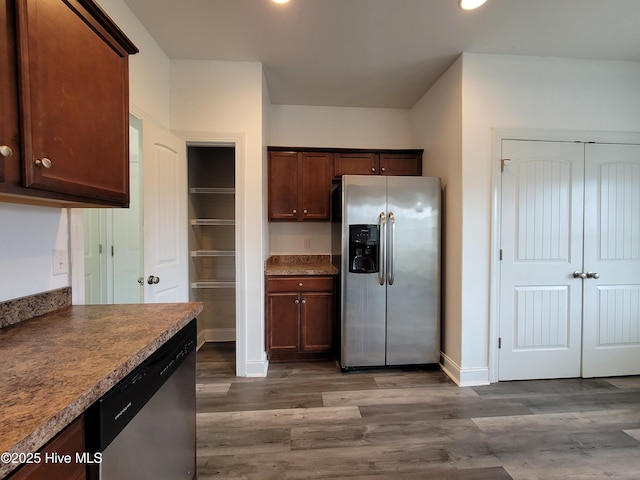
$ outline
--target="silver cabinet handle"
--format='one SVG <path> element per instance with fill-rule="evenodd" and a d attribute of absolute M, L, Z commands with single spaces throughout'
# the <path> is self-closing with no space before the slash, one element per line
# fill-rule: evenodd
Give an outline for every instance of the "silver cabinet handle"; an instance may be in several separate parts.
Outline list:
<path fill-rule="evenodd" d="M 600 275 L 596 272 L 590 272 L 590 271 L 586 273 L 586 278 L 599 279 L 600 277 Z"/>
<path fill-rule="evenodd" d="M 378 274 L 378 280 L 380 285 L 384 285 L 385 281 L 385 274 L 386 252 L 386 217 L 384 212 L 380 212 L 379 217 L 379 233 L 380 239 L 379 243 Z"/>
<path fill-rule="evenodd" d="M 376 171 L 375 167 L 373 167 L 370 169 L 372 170 L 370 171 L 375 173 Z"/>
<path fill-rule="evenodd" d="M 297 214 L 297 209 L 293 209 L 292 212 L 293 214 Z"/>
<path fill-rule="evenodd" d="M 299 304 L 300 303 L 299 299 L 296 299 L 294 302 L 295 304 Z"/>
<path fill-rule="evenodd" d="M 160 282 L 160 278 L 156 276 L 150 275 L 147 279 L 147 283 L 150 285 L 154 284 L 158 284 Z"/>
<path fill-rule="evenodd" d="M 299 282 L 298 285 L 300 287 L 304 286 L 303 285 L 303 282 Z"/>
<path fill-rule="evenodd" d="M 304 298 L 301 302 L 302 304 L 306 304 L 306 300 Z"/>
<path fill-rule="evenodd" d="M 12 156 L 13 153 L 11 148 L 9 146 L 5 145 L 0 145 L 0 156 L 4 157 L 8 157 Z"/>
<path fill-rule="evenodd" d="M 382 166 L 380 170 L 382 171 L 380 172 L 385 172 L 385 168 L 383 167 Z"/>
<path fill-rule="evenodd" d="M 52 164 L 51 160 L 45 157 L 44 158 L 35 160 L 35 164 L 40 167 L 46 168 L 47 169 L 51 168 Z"/>
<path fill-rule="evenodd" d="M 576 272 L 573 272 L 572 276 L 577 279 L 578 278 L 583 279 L 587 278 L 587 274 L 583 272 L 575 271 Z"/>
<path fill-rule="evenodd" d="M 307 214 L 308 212 L 307 208 L 306 210 L 305 208 L 303 211 L 303 214 Z"/>
<path fill-rule="evenodd" d="M 393 285 L 395 277 L 395 268 L 394 264 L 395 250 L 395 217 L 393 212 L 389 212 L 389 221 L 391 230 L 389 239 L 390 243 L 389 248 L 389 258 L 388 262 L 389 262 L 387 277 L 388 275 L 388 284 Z"/>

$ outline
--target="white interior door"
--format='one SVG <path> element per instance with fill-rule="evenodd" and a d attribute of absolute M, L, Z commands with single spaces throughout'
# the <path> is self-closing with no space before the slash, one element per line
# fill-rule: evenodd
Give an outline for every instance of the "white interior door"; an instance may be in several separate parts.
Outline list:
<path fill-rule="evenodd" d="M 503 163 L 502 185 L 500 315 L 499 380 L 515 379 L 576 377 L 580 375 L 581 337 L 582 279 L 573 277 L 572 272 L 582 272 L 583 193 L 584 145 L 574 143 L 516 141 L 502 141 Z"/>
<path fill-rule="evenodd" d="M 585 154 L 585 213 L 584 270 L 588 275 L 584 282 L 583 373 L 584 377 L 640 374 L 640 145 L 587 144 Z"/>
<path fill-rule="evenodd" d="M 188 301 L 188 257 L 187 234 L 187 174 L 186 143 L 151 121 L 143 119 L 143 189 L 144 259 L 144 302 L 149 303 Z"/>

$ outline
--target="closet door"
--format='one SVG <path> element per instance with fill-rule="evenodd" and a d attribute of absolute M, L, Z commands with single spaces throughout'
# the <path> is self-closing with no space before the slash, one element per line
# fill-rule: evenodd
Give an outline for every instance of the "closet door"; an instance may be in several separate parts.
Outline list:
<path fill-rule="evenodd" d="M 563 142 L 509 141 L 502 142 L 503 171 L 502 182 L 501 246 L 502 252 L 500 292 L 500 323 L 499 380 L 575 377 L 580 376 L 582 291 L 582 279 L 573 277 L 573 272 L 582 272 L 583 189 L 584 144 Z"/>
<path fill-rule="evenodd" d="M 640 145 L 587 144 L 585 152 L 585 221 L 584 244 L 584 272 L 588 274 L 584 281 L 583 342 L 583 377 L 640 374 Z"/>

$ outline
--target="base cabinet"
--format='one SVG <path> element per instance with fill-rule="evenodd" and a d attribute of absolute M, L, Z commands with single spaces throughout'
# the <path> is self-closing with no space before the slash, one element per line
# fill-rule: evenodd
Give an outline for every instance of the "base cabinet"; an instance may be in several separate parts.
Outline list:
<path fill-rule="evenodd" d="M 272 362 L 282 361 L 303 360 L 318 358 L 327 358 L 333 355 L 335 311 L 334 277 L 267 277 L 266 288 L 267 355 Z"/>
<path fill-rule="evenodd" d="M 37 453 L 34 458 L 40 460 L 36 463 L 30 463 L 20 467 L 14 474 L 9 476 L 9 480 L 49 480 L 53 479 L 86 480 L 86 464 L 83 455 L 85 451 L 84 430 L 84 417 L 81 416 L 67 427 Z"/>

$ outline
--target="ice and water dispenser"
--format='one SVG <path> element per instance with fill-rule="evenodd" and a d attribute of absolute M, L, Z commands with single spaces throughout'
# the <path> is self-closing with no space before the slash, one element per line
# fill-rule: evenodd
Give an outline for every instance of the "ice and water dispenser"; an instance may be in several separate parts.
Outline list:
<path fill-rule="evenodd" d="M 379 268 L 378 264 L 379 234 L 378 225 L 373 225 L 359 224 L 357 225 L 349 225 L 349 272 L 356 273 L 373 273 L 378 272 Z"/>

